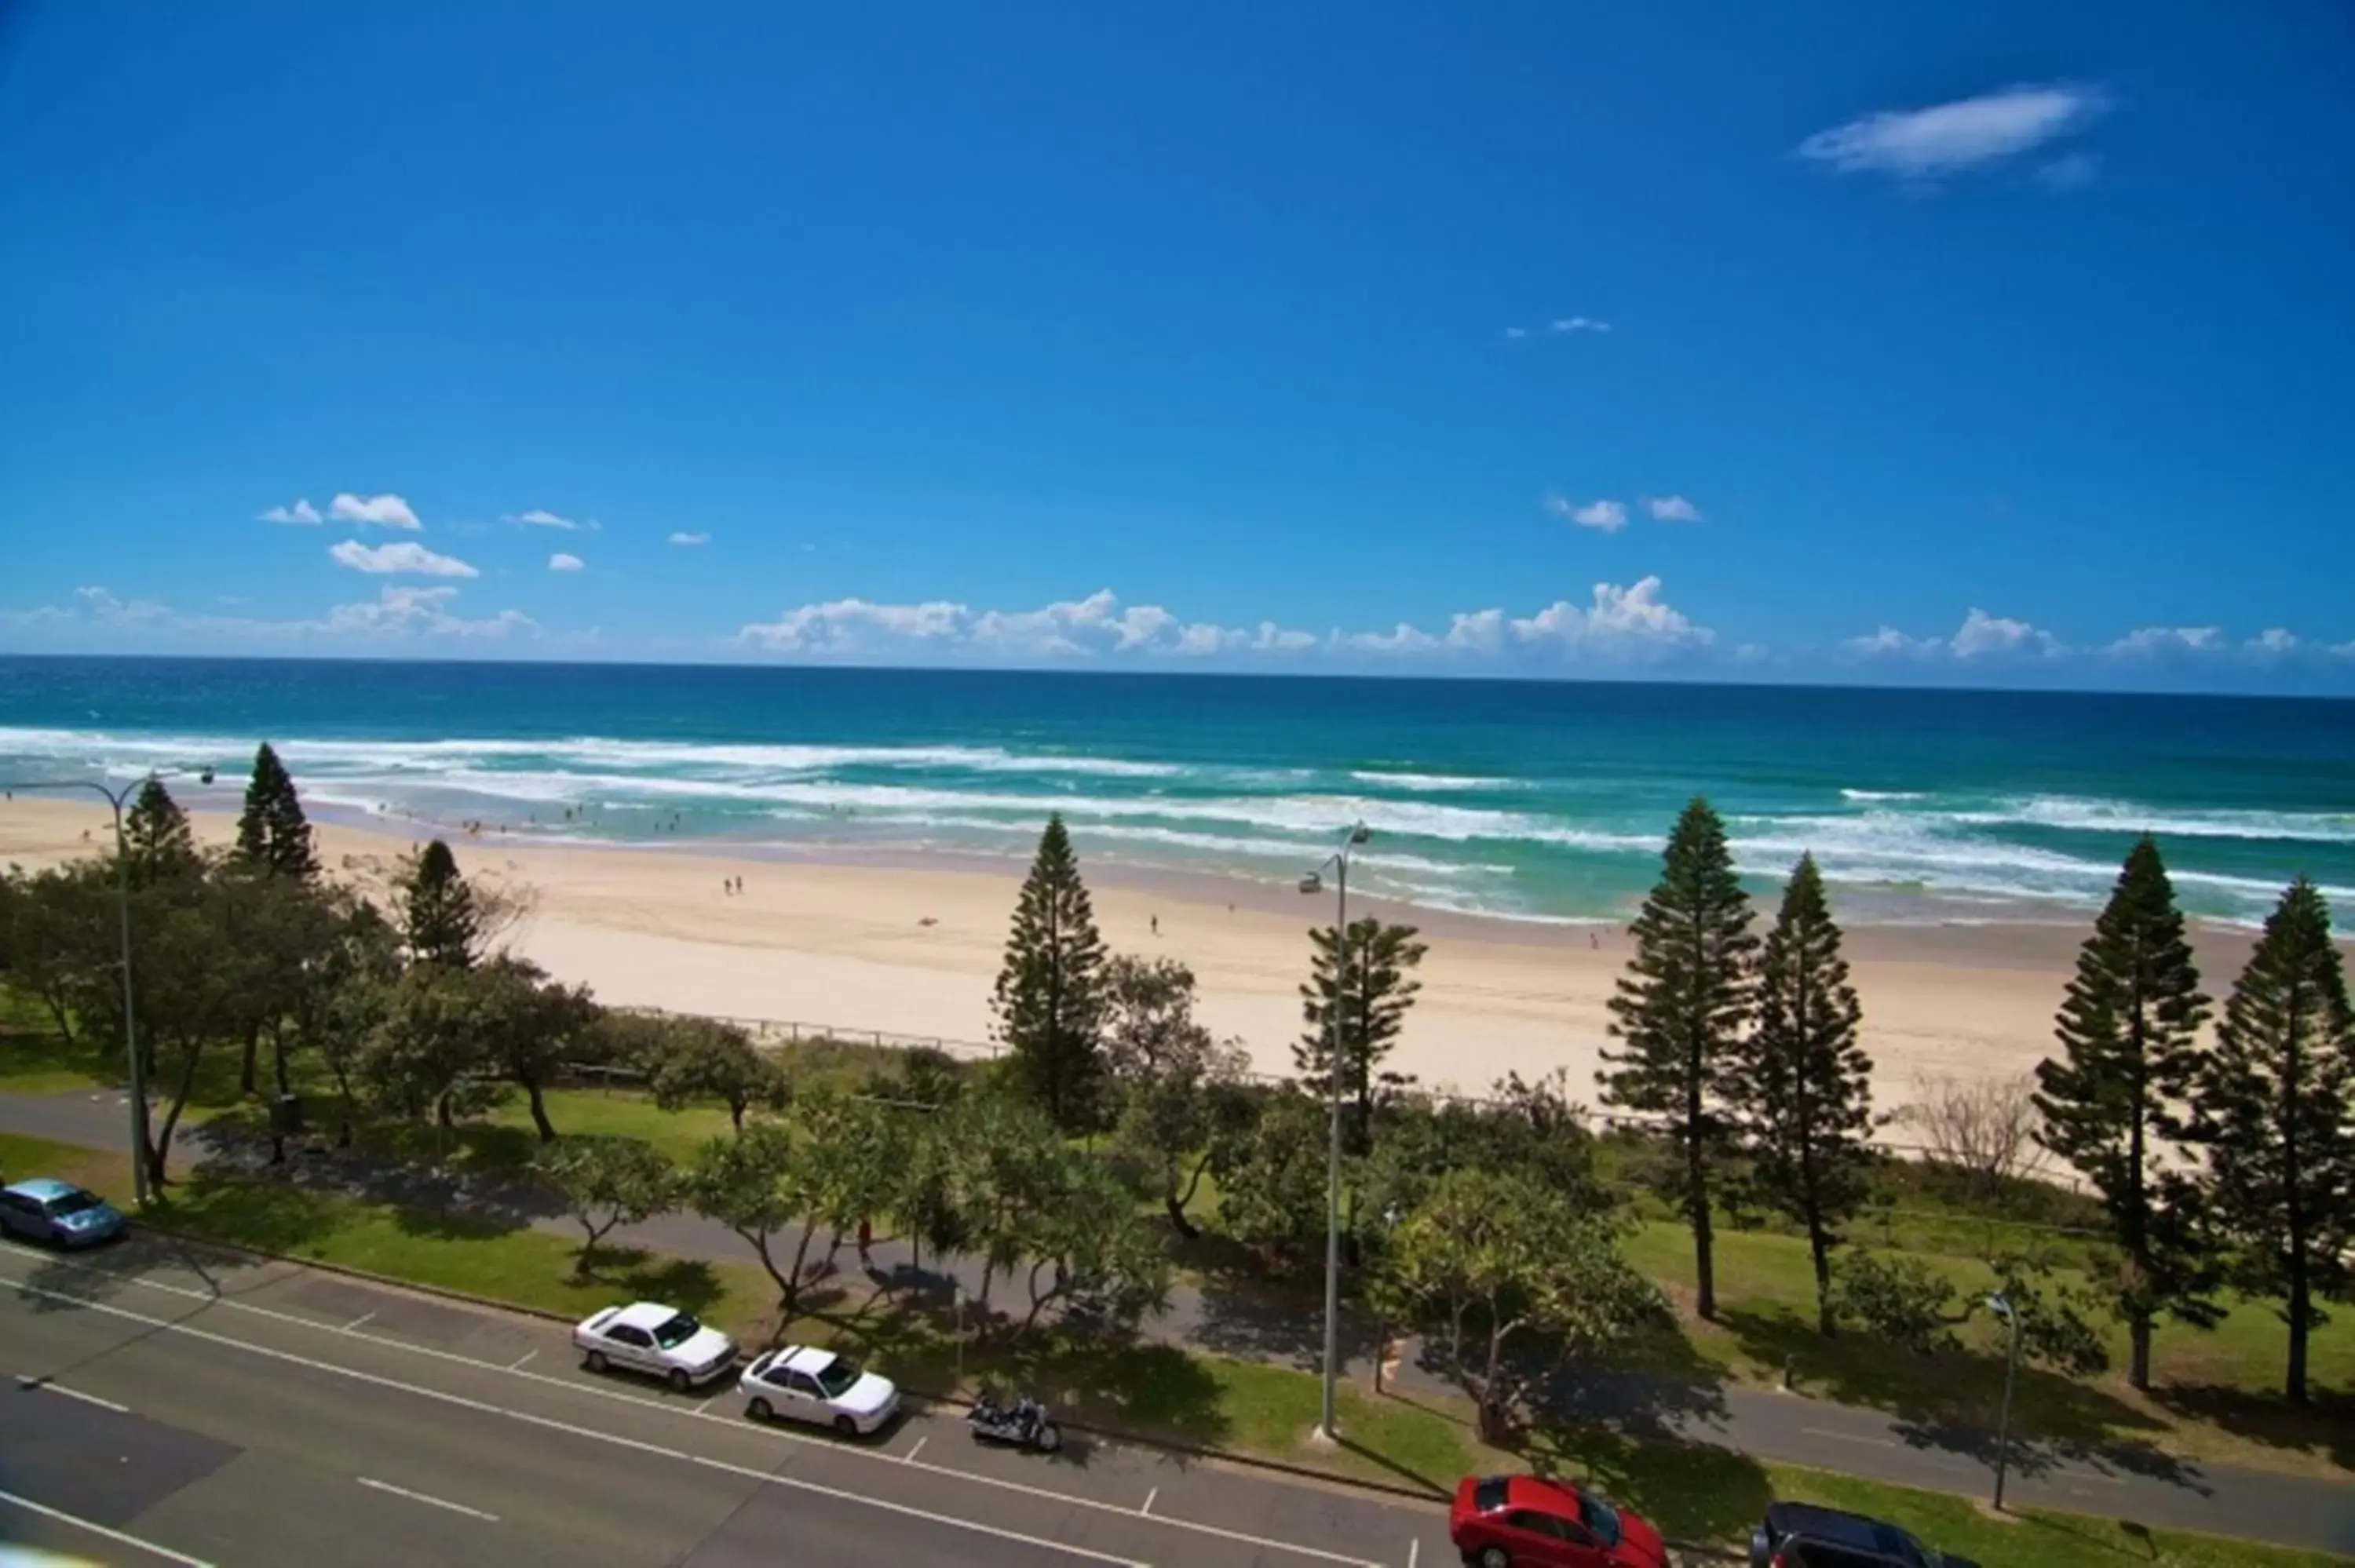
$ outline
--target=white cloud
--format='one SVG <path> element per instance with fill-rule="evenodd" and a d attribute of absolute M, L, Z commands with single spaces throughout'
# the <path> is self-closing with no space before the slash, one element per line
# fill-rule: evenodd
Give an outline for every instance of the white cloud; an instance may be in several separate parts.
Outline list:
<path fill-rule="evenodd" d="M 1612 331 L 1611 323 L 1582 315 L 1568 316 L 1549 322 L 1547 330 L 1551 334 L 1560 335 L 1582 333 L 1607 334 Z"/>
<path fill-rule="evenodd" d="M 2049 655 L 2062 651 L 2058 641 L 2050 634 L 2021 620 L 1993 617 L 1974 606 L 1948 642 L 1955 658 L 1967 659 L 2033 650 Z"/>
<path fill-rule="evenodd" d="M 2222 628 L 2211 625 L 2180 627 L 2151 626 L 2135 630 L 2108 645 L 2106 652 L 2115 654 L 2146 656 L 2169 652 L 2208 652 L 2220 651 L 2223 646 Z"/>
<path fill-rule="evenodd" d="M 1406 622 L 1400 622 L 1391 632 L 1336 633 L 1336 643 L 1344 647 L 1387 654 L 1427 652 L 1440 647 L 1440 640 Z"/>
<path fill-rule="evenodd" d="M 2096 154 L 2080 150 L 2071 152 L 2040 166 L 2035 172 L 2036 180 L 2048 189 L 2057 193 L 2079 189 L 2093 183 L 2099 172 L 2100 160 Z"/>
<path fill-rule="evenodd" d="M 281 505 L 273 506 L 260 514 L 260 520 L 278 524 L 316 525 L 323 522 L 322 514 L 305 499 L 298 499 L 292 506 Z"/>
<path fill-rule="evenodd" d="M 345 540 L 331 547 L 328 553 L 337 564 L 355 570 L 373 574 L 407 574 L 472 578 L 480 575 L 475 567 L 455 557 L 441 555 L 410 541 L 369 547 L 356 540 Z"/>
<path fill-rule="evenodd" d="M 1678 523 L 1697 523 L 1702 520 L 1697 507 L 1681 494 L 1646 498 L 1643 503 L 1654 521 Z"/>
<path fill-rule="evenodd" d="M 1936 638 L 1914 638 L 1884 624 L 1872 633 L 1846 640 L 1843 646 L 1852 652 L 1874 656 L 1926 654 L 1943 649 L 1945 640 Z"/>
<path fill-rule="evenodd" d="M 668 535 L 667 542 L 672 546 L 698 546 L 708 544 L 711 536 L 709 533 L 692 533 L 682 531 L 675 531 Z"/>
<path fill-rule="evenodd" d="M 1272 621 L 1263 620 L 1249 646 L 1259 652 L 1291 652 L 1303 651 L 1316 646 L 1318 640 L 1314 634 L 1302 630 L 1283 628 Z"/>
<path fill-rule="evenodd" d="M 400 495 L 388 493 L 370 497 L 363 497 L 346 493 L 339 493 L 332 499 L 328 515 L 334 520 L 362 524 L 374 524 L 408 531 L 417 531 L 423 527 L 416 514 Z"/>
<path fill-rule="evenodd" d="M 585 563 L 580 556 L 567 552 L 557 552 L 550 555 L 548 563 L 548 569 L 554 572 L 575 573 L 583 570 Z"/>
<path fill-rule="evenodd" d="M 961 635 L 971 616 L 965 606 L 946 601 L 897 606 L 877 604 L 853 598 L 805 606 L 786 612 L 775 622 L 750 624 L 741 629 L 737 640 L 749 645 L 786 652 L 850 652 L 878 641 L 942 642 Z"/>
<path fill-rule="evenodd" d="M 1977 97 L 1916 110 L 1880 111 L 1812 134 L 1799 144 L 1798 155 L 1847 173 L 1880 173 L 1915 182 L 1929 182 L 2016 157 L 2083 128 L 2109 108 L 2109 98 L 2097 87 L 2081 83 L 2021 84 Z"/>
<path fill-rule="evenodd" d="M 2286 628 L 2275 627 L 2266 629 L 2246 643 L 2247 649 L 2260 654 L 2275 655 L 2293 652 L 2301 646 L 2301 640 Z"/>
<path fill-rule="evenodd" d="M 1504 336 L 1509 341 L 1521 341 L 1529 335 L 1528 329 L 1516 325 L 1504 328 Z"/>
<path fill-rule="evenodd" d="M 245 617 L 180 613 L 153 600 L 124 601 L 101 586 L 78 588 L 70 607 L 47 606 L 29 611 L 0 611 L 0 624 L 40 625 L 59 632 L 103 633 L 111 640 L 171 646 L 271 645 L 322 641 L 505 639 L 540 631 L 532 619 L 510 609 L 486 618 L 469 620 L 454 612 L 455 587 L 384 585 L 375 599 L 334 606 L 320 617 L 272 620 Z"/>
<path fill-rule="evenodd" d="M 1657 576 L 1648 576 L 1625 588 L 1602 582 L 1593 585 L 1591 604 L 1583 609 L 1561 599 L 1527 620 L 1516 619 L 1509 623 L 1515 639 L 1522 643 L 1556 645 L 1566 651 L 1591 650 L 1623 652 L 1709 644 L 1715 641 L 1715 632 L 1694 622 L 1660 599 L 1662 581 Z"/>
<path fill-rule="evenodd" d="M 385 585 L 377 600 L 335 606 L 323 620 L 283 623 L 293 630 L 406 636 L 420 635 L 466 638 L 504 638 L 516 633 L 538 631 L 537 622 L 511 609 L 486 619 L 469 620 L 453 614 L 449 608 L 458 592 L 455 588 Z"/>
<path fill-rule="evenodd" d="M 508 515 L 505 520 L 518 525 L 544 527 L 563 531 L 578 531 L 583 526 L 581 523 L 544 509 L 533 508 L 519 514 Z"/>
<path fill-rule="evenodd" d="M 1627 510 L 1624 503 L 1608 499 L 1598 499 L 1582 507 L 1569 498 L 1557 494 L 1548 494 L 1544 503 L 1546 509 L 1555 515 L 1576 525 L 1608 533 L 1616 532 L 1627 523 Z"/>

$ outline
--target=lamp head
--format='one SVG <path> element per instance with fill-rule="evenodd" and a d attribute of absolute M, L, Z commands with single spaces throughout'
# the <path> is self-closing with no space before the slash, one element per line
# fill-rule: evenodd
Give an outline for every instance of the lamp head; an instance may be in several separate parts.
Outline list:
<path fill-rule="evenodd" d="M 2011 1305 L 2004 1294 L 1999 1292 L 1987 1298 L 1987 1303 L 1990 1309 L 2000 1319 L 2008 1323 L 2011 1320 L 2013 1312 Z"/>
<path fill-rule="evenodd" d="M 1322 881 L 1320 873 L 1311 872 L 1301 878 L 1298 885 L 1300 893 L 1306 895 L 1315 895 L 1322 892 Z"/>
<path fill-rule="evenodd" d="M 207 767 L 200 770 L 198 777 L 202 785 L 209 786 L 214 782 L 215 771 L 212 768 Z"/>
<path fill-rule="evenodd" d="M 1370 837 L 1369 829 L 1361 821 L 1354 825 L 1349 834 L 1348 842 L 1353 846 L 1362 845 L 1368 842 Z"/>

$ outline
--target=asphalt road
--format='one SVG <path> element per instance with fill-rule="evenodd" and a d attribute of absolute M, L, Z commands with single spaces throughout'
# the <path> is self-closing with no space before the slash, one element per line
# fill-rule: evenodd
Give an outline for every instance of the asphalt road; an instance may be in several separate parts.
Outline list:
<path fill-rule="evenodd" d="M 1075 1441 L 1054 1459 L 976 1447 L 959 1421 L 913 1414 L 865 1442 L 749 1423 L 730 1386 L 689 1395 L 580 1369 L 562 1325 L 464 1307 L 282 1264 L 228 1264 L 144 1237 L 84 1258 L 0 1246 L 0 1546 L 35 1545 L 112 1565 L 497 1563 L 503 1568 L 609 1563 L 726 1568 L 781 1563 L 969 1568 L 1018 1564 L 1404 1565 L 1453 1562 L 1439 1510 L 1124 1446 Z"/>

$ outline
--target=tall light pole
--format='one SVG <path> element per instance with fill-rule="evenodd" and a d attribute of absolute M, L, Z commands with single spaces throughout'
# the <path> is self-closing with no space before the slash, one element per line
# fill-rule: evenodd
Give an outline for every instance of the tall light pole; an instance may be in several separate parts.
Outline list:
<path fill-rule="evenodd" d="M 1301 879 L 1299 886 L 1305 895 L 1322 892 L 1322 874 L 1327 867 L 1334 868 L 1337 891 L 1336 990 L 1328 1012 L 1328 1083 L 1329 1088 L 1328 1212 L 1322 1402 L 1318 1436 L 1328 1442 L 1337 1440 L 1336 1408 L 1338 1360 L 1338 1282 L 1340 1250 L 1340 1193 L 1342 1076 L 1342 1017 L 1348 995 L 1347 880 L 1351 850 L 1369 842 L 1369 832 L 1361 821 L 1350 827 L 1339 849 Z"/>
<path fill-rule="evenodd" d="M 88 789 L 106 800 L 112 810 L 117 864 L 117 889 L 124 1041 L 128 1069 L 132 1164 L 136 1204 L 144 1207 L 150 1197 L 147 1163 L 147 1111 L 144 1062 L 135 1043 L 127 849 L 123 819 L 125 806 L 136 790 L 162 776 L 153 770 L 118 791 L 93 780 L 71 780 L 10 782 L 0 787 L 11 790 Z M 201 783 L 209 785 L 216 775 L 208 767 L 197 774 Z"/>
<path fill-rule="evenodd" d="M 2004 1294 L 1998 1293 L 1987 1298 L 1988 1308 L 2007 1325 L 2009 1331 L 2006 1376 L 1999 1420 L 1993 1506 L 1998 1513 L 2003 1510 L 2009 1442 L 2009 1427 L 2019 1350 L 2019 1326 L 2015 1309 Z"/>

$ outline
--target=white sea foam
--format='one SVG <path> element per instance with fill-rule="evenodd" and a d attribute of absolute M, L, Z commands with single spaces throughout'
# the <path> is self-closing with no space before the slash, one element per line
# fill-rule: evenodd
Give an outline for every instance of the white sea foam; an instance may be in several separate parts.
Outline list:
<path fill-rule="evenodd" d="M 1436 792 L 1500 789 L 1523 787 L 1524 781 L 1486 777 L 1445 775 L 1376 770 L 1353 770 L 1348 775 L 1351 779 L 1371 787 Z"/>
<path fill-rule="evenodd" d="M 1909 791 L 1890 791 L 1844 788 L 1839 792 L 1843 798 L 1853 802 L 1868 803 L 1910 801 L 1927 799 L 1924 793 Z"/>

